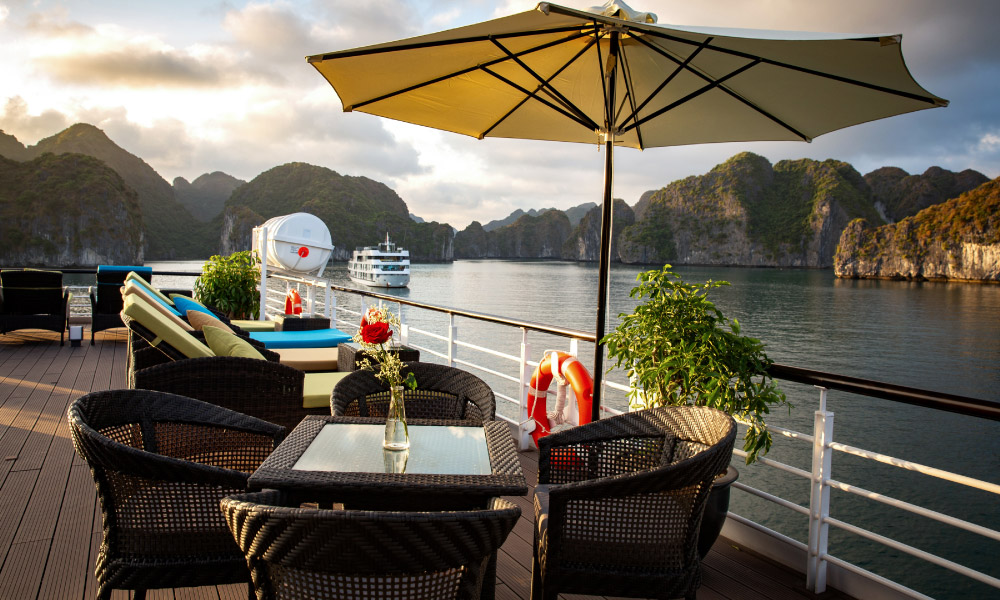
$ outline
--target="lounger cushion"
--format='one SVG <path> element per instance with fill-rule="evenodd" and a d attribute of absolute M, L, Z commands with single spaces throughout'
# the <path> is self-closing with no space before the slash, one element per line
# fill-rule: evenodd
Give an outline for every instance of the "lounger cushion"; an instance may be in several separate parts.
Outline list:
<path fill-rule="evenodd" d="M 315 371 L 336 371 L 338 367 L 338 358 L 339 350 L 336 346 L 332 348 L 288 348 L 275 350 L 280 356 L 280 363 L 306 372 Z"/>
<path fill-rule="evenodd" d="M 189 358 L 214 356 L 212 350 L 195 338 L 160 311 L 155 308 L 138 293 L 125 295 L 123 313 L 141 324 L 159 338 Z M 147 340 L 154 346 L 160 343 L 155 340 Z"/>
<path fill-rule="evenodd" d="M 249 320 L 234 320 L 229 321 L 234 325 L 247 332 L 261 332 L 265 331 L 270 332 L 274 331 L 276 323 L 273 321 Z"/>
<path fill-rule="evenodd" d="M 151 284 L 134 271 L 132 271 L 126 276 L 125 281 L 134 281 L 146 287 L 150 292 L 161 300 L 167 305 L 173 307 L 173 302 L 167 296 L 163 294 Z"/>
<path fill-rule="evenodd" d="M 161 302 L 147 289 L 134 281 L 127 281 L 123 290 L 123 296 L 138 295 L 152 309 L 159 312 L 181 329 L 185 331 L 194 331 L 193 327 L 181 319 L 181 315 L 175 310 Z"/>
<path fill-rule="evenodd" d="M 209 308 L 187 296 L 179 294 L 171 294 L 170 296 L 176 309 L 183 314 L 193 310 L 202 312 L 214 316 L 214 314 Z"/>
<path fill-rule="evenodd" d="M 264 332 L 250 332 L 250 337 L 265 344 L 267 349 L 290 348 L 321 348 L 336 347 L 339 343 L 351 340 L 351 336 L 334 328 L 326 329 L 298 331 Z"/>
<path fill-rule="evenodd" d="M 350 374 L 350 372 L 324 372 L 320 373 L 306 373 L 304 378 L 303 393 L 303 408 L 330 408 L 332 390 L 340 380 Z"/>
<path fill-rule="evenodd" d="M 197 310 L 187 310 L 187 318 L 189 323 L 196 331 L 202 331 L 204 326 L 211 326 L 230 333 L 236 333 L 224 323 L 213 316 Z"/>
<path fill-rule="evenodd" d="M 204 327 L 202 331 L 204 332 L 206 341 L 210 349 L 218 356 L 225 356 L 251 358 L 265 360 L 264 356 L 259 353 L 255 348 L 248 343 L 231 332 L 220 329 L 209 325 Z"/>

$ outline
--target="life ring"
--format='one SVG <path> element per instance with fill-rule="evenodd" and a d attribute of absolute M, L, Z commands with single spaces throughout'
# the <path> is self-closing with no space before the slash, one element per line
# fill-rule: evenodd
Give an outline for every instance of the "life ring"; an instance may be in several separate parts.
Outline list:
<path fill-rule="evenodd" d="M 287 292 L 285 300 L 285 306 L 284 310 L 286 315 L 298 315 L 302 314 L 302 307 L 301 298 L 297 290 L 292 289 Z"/>
<path fill-rule="evenodd" d="M 564 352 L 552 352 L 546 354 L 531 377 L 528 393 L 528 410 L 535 426 L 531 434 L 537 447 L 539 439 L 550 433 L 553 419 L 557 424 L 569 422 L 579 425 L 591 422 L 593 395 L 593 379 L 587 370 L 576 357 Z M 573 389 L 577 401 L 574 405 L 557 396 L 556 412 L 549 414 L 546 410 L 546 399 L 549 386 L 553 378 L 569 383 Z M 565 395 L 565 386 L 559 386 Z"/>

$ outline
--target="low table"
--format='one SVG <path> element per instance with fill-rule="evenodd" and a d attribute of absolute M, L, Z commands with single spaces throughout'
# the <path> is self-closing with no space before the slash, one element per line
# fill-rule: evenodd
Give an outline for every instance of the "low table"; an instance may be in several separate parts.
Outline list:
<path fill-rule="evenodd" d="M 361 361 L 365 358 L 370 358 L 364 350 L 356 343 L 342 343 L 338 345 L 338 361 L 339 369 L 345 371 L 353 371 L 358 369 Z M 420 352 L 416 349 L 406 346 L 397 346 L 390 349 L 394 352 L 398 352 L 400 360 L 404 362 L 419 361 Z"/>
<path fill-rule="evenodd" d="M 362 417 L 307 416 L 249 478 L 250 489 L 272 488 L 286 491 L 298 502 L 343 503 L 345 507 L 375 510 L 460 510 L 486 507 L 490 498 L 498 496 L 527 495 L 527 487 L 509 426 L 505 421 L 488 421 L 481 425 L 468 421 L 408 420 L 412 448 L 403 452 L 383 451 L 384 420 Z"/>

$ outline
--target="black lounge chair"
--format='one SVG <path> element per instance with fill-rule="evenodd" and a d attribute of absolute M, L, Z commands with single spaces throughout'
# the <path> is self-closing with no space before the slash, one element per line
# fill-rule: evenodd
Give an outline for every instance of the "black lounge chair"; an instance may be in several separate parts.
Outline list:
<path fill-rule="evenodd" d="M 713 479 L 724 471 L 730 462 L 737 428 L 731 416 L 713 408 L 690 406 L 658 408 L 620 415 L 552 434 L 540 439 L 538 483 L 534 496 L 535 522 L 531 599 L 554 600 L 560 592 L 625 597 L 694 599 L 702 578 L 697 550 L 699 529 Z"/>
<path fill-rule="evenodd" d="M 418 385 L 415 390 L 405 390 L 406 418 L 445 419 L 457 419 L 472 420 L 479 423 L 496 418 L 496 403 L 494 393 L 486 383 L 473 374 L 457 368 L 422 362 L 406 362 L 402 373 L 413 372 Z M 368 370 L 357 370 L 348 375 L 335 386 L 331 395 L 331 413 L 336 416 L 356 416 L 385 418 L 388 410 L 390 392 L 386 386 Z"/>
<path fill-rule="evenodd" d="M 146 589 L 248 583 L 248 597 L 253 597 L 249 570 L 241 549 L 233 540 L 218 504 L 223 497 L 246 490 L 248 477 L 274 449 L 285 434 L 282 427 L 194 399 L 148 390 L 115 390 L 90 393 L 74 401 L 67 414 L 75 449 L 90 467 L 96 483 L 103 519 L 102 543 L 96 560 L 97 598 L 108 599 L 114 589 L 136 590 L 134 598 L 144 598 Z"/>
<path fill-rule="evenodd" d="M 91 327 L 91 345 L 94 345 L 94 332 L 125 326 L 120 316 L 123 305 L 121 289 L 129 273 L 134 271 L 148 281 L 152 279 L 152 269 L 148 267 L 99 265 L 96 274 L 97 282 L 96 291 L 93 287 L 89 291 L 92 318 Z"/>
<path fill-rule="evenodd" d="M 257 597 L 312 600 L 356 598 L 418 598 L 430 600 L 492 598 L 496 582 L 488 563 L 520 517 L 521 509 L 504 499 L 494 498 L 487 509 L 440 512 L 333 510 L 293 507 L 284 492 L 270 491 L 230 496 L 220 502 L 233 535 L 243 550 L 252 573 Z"/>
<path fill-rule="evenodd" d="M 64 337 L 68 322 L 67 308 L 72 295 L 62 285 L 62 273 L 58 271 L 50 271 L 26 269 L 22 270 L 5 270 L 0 271 L 0 333 L 23 329 L 42 329 L 60 332 L 60 343 L 64 346 Z"/>

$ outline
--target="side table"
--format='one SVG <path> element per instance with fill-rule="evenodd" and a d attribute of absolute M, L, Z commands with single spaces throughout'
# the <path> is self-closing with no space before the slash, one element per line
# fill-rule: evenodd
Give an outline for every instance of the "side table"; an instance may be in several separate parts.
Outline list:
<path fill-rule="evenodd" d="M 312 317 L 296 315 L 278 315 L 275 319 L 275 331 L 299 331 L 325 329 L 330 329 L 330 319 L 326 317 Z"/>
<path fill-rule="evenodd" d="M 353 371 L 358 369 L 360 361 L 369 356 L 355 343 L 340 343 L 338 346 L 338 368 L 342 371 Z M 392 349 L 398 352 L 400 360 L 404 362 L 419 361 L 419 350 L 405 346 L 399 346 Z"/>

